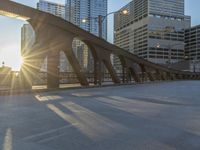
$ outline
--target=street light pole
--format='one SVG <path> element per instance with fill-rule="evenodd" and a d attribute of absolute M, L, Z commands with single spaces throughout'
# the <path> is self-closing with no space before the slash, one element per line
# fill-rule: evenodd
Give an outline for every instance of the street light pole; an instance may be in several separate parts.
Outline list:
<path fill-rule="evenodd" d="M 103 30 L 102 31 L 103 27 L 103 16 L 99 15 L 98 18 L 98 27 L 99 31 L 98 35 L 99 33 L 99 38 L 102 38 L 102 34 Z"/>
<path fill-rule="evenodd" d="M 100 15 L 97 16 L 99 17 L 89 18 L 82 19 L 82 23 L 86 23 L 87 21 L 87 19 L 98 19 L 98 25 L 99 33 L 98 34 L 100 38 L 104 37 L 102 36 L 103 28 L 103 23 L 104 21 L 108 16 L 118 12 L 119 11 L 113 11 L 115 12 L 108 13 L 108 14 L 104 16 Z M 120 14 L 125 15 L 126 15 L 130 12 L 126 9 L 124 9 L 124 10 L 120 12 Z"/>
<path fill-rule="evenodd" d="M 102 71 L 104 71 L 104 69 L 101 62 L 98 62 L 98 60 L 94 60 L 94 84 L 96 85 L 98 83 L 100 87 L 102 84 Z M 115 11 L 115 12 L 108 13 L 108 14 L 104 16 L 100 15 L 97 16 L 99 17 L 91 18 L 82 19 L 82 23 L 86 23 L 87 21 L 87 19 L 97 19 L 98 21 L 98 34 L 99 38 L 103 39 L 103 23 L 108 16 L 117 12 L 119 11 Z M 125 9 L 121 12 L 119 13 L 125 15 L 126 15 L 130 12 L 129 11 Z M 104 79 L 104 74 L 103 77 Z"/>

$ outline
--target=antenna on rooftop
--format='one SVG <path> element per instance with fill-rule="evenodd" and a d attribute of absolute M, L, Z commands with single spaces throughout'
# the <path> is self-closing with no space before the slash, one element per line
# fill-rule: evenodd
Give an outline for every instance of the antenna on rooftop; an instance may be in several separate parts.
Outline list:
<path fill-rule="evenodd" d="M 2 67 L 5 67 L 5 62 L 3 60 L 2 64 Z"/>

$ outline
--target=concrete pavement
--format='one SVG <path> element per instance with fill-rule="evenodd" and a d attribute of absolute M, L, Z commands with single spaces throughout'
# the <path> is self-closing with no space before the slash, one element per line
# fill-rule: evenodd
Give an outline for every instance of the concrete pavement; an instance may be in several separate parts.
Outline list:
<path fill-rule="evenodd" d="M 181 81 L 177 82 L 169 82 L 146 84 L 87 89 L 76 89 L 72 90 L 30 94 L 14 96 L 0 96 L 0 149 L 5 150 L 84 150 L 173 150 L 200 150 L 200 144 L 200 81 Z"/>

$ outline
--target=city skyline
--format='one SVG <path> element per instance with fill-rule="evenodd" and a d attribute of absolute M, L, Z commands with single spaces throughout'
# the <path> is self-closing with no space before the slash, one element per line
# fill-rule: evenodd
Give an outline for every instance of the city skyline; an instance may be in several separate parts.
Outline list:
<path fill-rule="evenodd" d="M 0 44 L 2 45 L 0 49 L 0 62 L 5 61 L 5 64 L 12 67 L 15 71 L 17 68 L 19 64 L 10 64 L 16 59 L 20 59 L 20 31 L 21 27 L 25 22 L 4 17 L 0 17 L 1 22 L 0 26 L 1 34 L 2 32 L 0 39 L 1 37 Z M 200 19 L 198 17 L 194 12 L 197 12 L 198 8 L 199 7 L 197 7 L 200 2 L 196 0 L 186 0 L 185 7 L 185 11 L 186 15 L 191 15 L 192 17 L 192 25 L 196 25 L 200 23 Z M 109 0 L 108 3 L 108 11 L 110 12 L 118 10 L 120 8 L 129 2 L 131 0 L 121 1 L 119 3 L 115 3 L 114 0 Z M 112 31 L 113 27 L 112 18 L 114 17 L 109 17 L 108 25 L 108 41 L 112 42 L 113 37 L 113 33 Z M 29 6 L 36 7 L 36 2 L 38 2 L 37 0 L 31 1 L 20 0 L 16 0 L 14 1 L 19 2 Z M 63 4 L 64 4 L 64 0 L 55 1 Z M 12 44 L 8 44 L 11 40 Z M 11 23 L 16 25 L 8 25 L 11 24 Z M 56 2 L 51 0 L 49 1 Z"/>

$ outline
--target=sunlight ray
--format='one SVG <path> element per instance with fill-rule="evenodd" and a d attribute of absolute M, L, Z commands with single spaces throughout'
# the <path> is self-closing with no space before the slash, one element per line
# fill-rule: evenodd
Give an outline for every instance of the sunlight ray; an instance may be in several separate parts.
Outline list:
<path fill-rule="evenodd" d="M 60 104 L 72 112 L 74 114 L 69 115 L 64 112 L 59 108 L 54 105 L 50 104 L 47 105 L 48 108 L 54 112 L 60 117 L 64 119 L 66 121 L 72 124 L 76 124 L 75 128 L 76 127 L 79 130 L 85 135 L 90 138 L 94 140 L 99 140 L 106 137 L 111 136 L 115 135 L 114 134 L 126 129 L 126 128 L 119 124 L 90 110 L 72 102 L 64 102 Z"/>
<path fill-rule="evenodd" d="M 7 129 L 4 139 L 3 148 L 3 150 L 12 150 L 13 148 L 13 144 L 12 146 L 13 140 L 12 131 L 9 127 L 9 129 Z"/>

